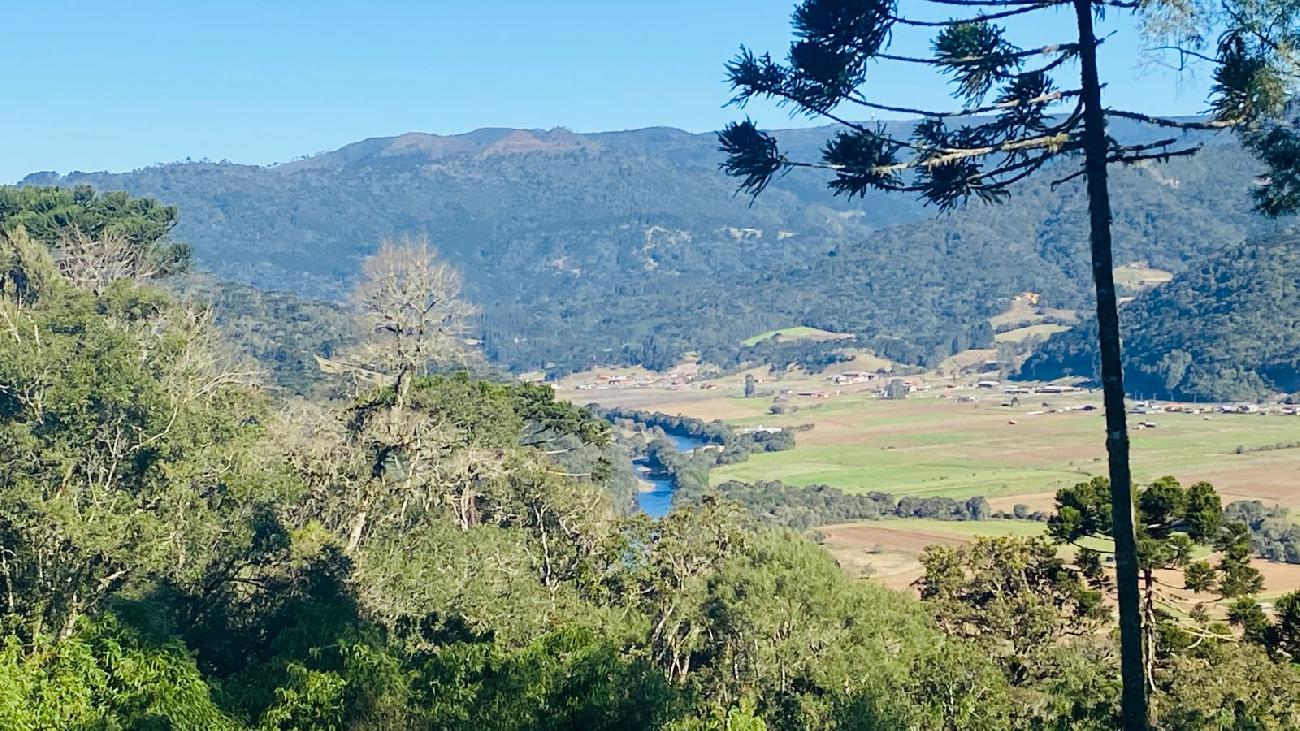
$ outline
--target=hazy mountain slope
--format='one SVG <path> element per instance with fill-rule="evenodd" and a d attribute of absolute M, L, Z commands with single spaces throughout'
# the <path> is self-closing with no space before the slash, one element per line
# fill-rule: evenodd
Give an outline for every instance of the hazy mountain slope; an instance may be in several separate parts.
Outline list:
<path fill-rule="evenodd" d="M 33 175 L 27 183 L 92 185 L 153 196 L 182 209 L 177 235 L 194 244 L 199 264 L 221 278 L 332 300 L 344 293 L 361 260 L 383 236 L 426 233 L 467 276 L 469 294 L 483 308 L 482 330 L 488 355 L 512 367 L 568 370 L 599 362 L 639 362 L 658 367 L 693 349 L 719 360 L 734 356 L 741 338 L 774 327 L 803 324 L 859 334 L 894 357 L 923 363 L 947 354 L 954 346 L 985 344 L 988 318 L 1019 290 L 1042 291 L 1053 304 L 1079 305 L 1089 292 L 1082 188 L 1073 183 L 1053 192 L 1047 180 L 1031 181 L 1007 206 L 975 207 L 939 219 L 904 196 L 833 199 L 815 172 L 786 175 L 755 201 L 734 195 L 734 182 L 720 174 L 713 137 L 656 128 L 581 136 L 561 130 L 482 130 L 452 138 L 417 134 L 364 141 L 304 160 L 269 168 L 207 163 L 160 165 L 125 174 Z M 1115 171 L 1117 260 L 1144 259 L 1173 270 L 1256 227 L 1246 195 L 1255 166 L 1231 144 L 1218 143 L 1196 158 L 1161 167 Z M 780 132 L 793 156 L 812 156 L 831 129 Z"/>
<path fill-rule="evenodd" d="M 1128 391 L 1158 396 L 1206 400 L 1254 399 L 1275 391 L 1300 392 L 1300 227 L 1257 241 L 1230 246 L 1126 306 L 1122 312 Z M 1074 374 L 1096 377 L 1095 326 L 1082 326 L 1053 337 L 1028 360 L 1021 372 L 1026 377 L 1038 379 Z"/>

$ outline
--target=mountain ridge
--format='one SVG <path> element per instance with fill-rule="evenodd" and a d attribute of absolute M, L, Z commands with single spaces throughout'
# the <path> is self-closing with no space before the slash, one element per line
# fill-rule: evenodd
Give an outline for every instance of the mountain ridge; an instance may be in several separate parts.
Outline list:
<path fill-rule="evenodd" d="M 161 165 L 126 173 L 37 174 L 24 179 L 25 184 L 80 185 L 150 196 L 181 208 L 176 235 L 194 245 L 199 266 L 223 279 L 324 300 L 341 300 L 364 258 L 385 237 L 428 234 L 447 259 L 465 273 L 467 295 L 483 309 L 479 326 L 488 355 L 513 369 L 561 372 L 607 363 L 669 364 L 690 350 L 722 364 L 745 357 L 740 341 L 754 333 L 798 324 L 851 333 L 886 357 L 916 363 L 934 362 L 958 348 L 988 344 L 988 318 L 1021 291 L 1041 291 L 1053 306 L 1079 307 L 1089 294 L 1083 190 L 1075 181 L 1055 189 L 1047 179 L 1025 182 L 1007 206 L 974 206 L 939 218 L 910 198 L 876 194 L 850 201 L 832 195 L 819 171 L 798 170 L 780 178 L 756 201 L 736 194 L 734 181 L 717 170 L 720 159 L 713 136 L 660 127 L 585 135 L 567 131 L 488 128 L 459 136 L 404 135 L 365 140 L 304 160 L 273 167 L 204 163 Z M 1116 168 L 1116 260 L 1147 260 L 1171 272 L 1267 224 L 1250 215 L 1248 192 L 1258 168 L 1226 137 L 1198 155 L 1160 168 Z M 835 128 L 821 127 L 777 132 L 792 158 L 812 157 Z"/>

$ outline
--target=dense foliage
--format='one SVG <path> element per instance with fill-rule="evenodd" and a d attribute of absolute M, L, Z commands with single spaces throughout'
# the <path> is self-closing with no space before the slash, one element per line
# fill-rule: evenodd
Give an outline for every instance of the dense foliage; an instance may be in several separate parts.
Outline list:
<path fill-rule="evenodd" d="M 170 289 L 179 295 L 209 304 L 224 342 L 266 369 L 267 383 L 293 394 L 304 395 L 320 390 L 328 390 L 328 381 L 321 372 L 315 356 L 332 358 L 357 340 L 359 328 L 347 308 L 331 303 L 299 297 L 287 292 L 267 292 L 245 285 L 214 281 L 207 275 L 191 275 L 168 283 Z"/>
<path fill-rule="evenodd" d="M 1249 530 L 1249 540 L 1252 550 L 1259 555 L 1272 561 L 1291 563 L 1300 563 L 1300 526 L 1289 517 L 1286 509 L 1279 506 L 1266 507 L 1261 501 L 1235 501 L 1225 507 L 1226 519 L 1245 525 Z"/>
<path fill-rule="evenodd" d="M 602 424 L 545 398 L 548 390 L 448 377 L 417 380 L 400 412 L 386 390 L 340 406 L 299 405 L 282 414 L 254 388 L 231 381 L 195 352 L 201 344 L 176 324 L 177 311 L 162 295 L 122 282 L 108 299 L 79 292 L 49 292 L 23 308 L 6 299 L 7 318 L 42 336 L 0 339 L 4 466 L 0 528 L 4 554 L 6 632 L 0 685 L 7 728 L 168 726 L 178 728 L 602 728 L 705 727 L 716 714 L 757 713 L 773 728 L 1003 726 L 1000 679 L 958 640 L 944 640 L 915 601 L 848 580 L 816 547 L 793 535 L 762 531 L 724 504 L 709 503 L 658 522 L 618 517 L 593 478 L 573 478 L 545 455 L 568 436 L 600 437 Z M 928 688 L 960 667 L 962 689 L 939 697 Z"/>
<path fill-rule="evenodd" d="M 6 728 L 357 729 L 715 728 L 748 720 L 751 728 L 1006 728 L 1005 681 L 965 640 L 945 638 L 916 600 L 848 580 L 817 547 L 794 534 L 763 529 L 731 505 L 711 500 L 653 523 L 614 509 L 608 424 L 555 399 L 548 387 L 491 382 L 464 374 L 416 377 L 400 400 L 394 384 L 335 401 L 278 400 L 224 352 L 206 314 L 130 276 L 94 288 L 66 279 L 47 246 L 16 230 L 0 240 L 0 432 L 0 724 Z"/>
<path fill-rule="evenodd" d="M 1057 718 L 1056 725 L 1022 727 L 1105 730 L 1117 727 L 1117 659 L 1115 648 L 1101 630 L 1108 612 L 1102 597 L 1114 589 L 1087 561 L 1066 562 L 1057 546 L 1041 538 L 982 537 L 967 545 L 929 547 L 921 559 L 926 571 L 920 582 L 921 594 L 947 633 L 976 642 L 999 665 L 1010 687 L 1009 694 L 1023 718 Z M 1211 618 L 1203 607 L 1172 614 L 1160 612 L 1160 631 L 1150 638 L 1153 661 L 1147 679 L 1152 689 L 1153 729 L 1290 729 L 1300 723 L 1300 677 L 1295 668 L 1294 639 L 1300 617 L 1300 593 L 1291 593 L 1277 601 L 1278 615 L 1271 620 L 1251 599 L 1236 603 L 1229 613 L 1230 624 Z"/>
<path fill-rule="evenodd" d="M 815 174 L 796 172 L 773 182 L 768 194 L 753 202 L 734 196 L 731 182 L 718 174 L 713 136 L 652 129 L 605 135 L 486 130 L 459 137 L 416 135 L 361 142 L 332 153 L 272 168 L 202 163 L 160 165 L 125 174 L 33 175 L 26 184 L 82 184 L 158 197 L 186 211 L 175 232 L 194 245 L 197 263 L 218 277 L 337 302 L 358 273 L 360 259 L 387 236 L 428 233 L 446 258 L 465 273 L 467 295 L 483 309 L 478 328 L 488 358 L 512 369 L 566 372 L 599 363 L 638 363 L 660 369 L 692 351 L 715 363 L 806 361 L 818 367 L 834 358 L 835 345 L 764 344 L 747 352 L 740 341 L 765 330 L 800 324 L 858 336 L 857 343 L 893 360 L 931 365 L 957 349 L 989 345 L 988 321 L 1022 291 L 1041 292 L 1047 307 L 1083 308 L 1087 302 L 1083 188 L 1075 181 L 1053 190 L 1045 180 L 1022 183 L 1012 204 L 995 209 L 975 207 L 931 221 L 911 202 L 867 196 L 864 204 L 832 198 Z M 1255 164 L 1228 140 L 1211 140 L 1203 156 L 1162 167 L 1114 171 L 1116 261 L 1145 261 L 1175 271 L 1266 224 L 1246 214 Z M 792 154 L 817 151 L 833 128 L 779 132 L 777 136 Z M 1154 138 L 1122 120 L 1112 122 L 1116 138 L 1138 144 Z M 229 303 L 253 316 L 268 306 L 236 292 Z"/>
<path fill-rule="evenodd" d="M 1089 630 L 1090 614 L 1073 612 L 1029 654 L 1007 655 L 996 622 L 974 634 L 952 605 L 974 595 L 934 582 L 925 602 L 847 577 L 822 550 L 793 532 L 765 527 L 734 503 L 703 495 L 654 522 L 619 509 L 630 498 L 607 422 L 555 399 L 548 387 L 492 381 L 462 373 L 417 377 L 400 396 L 396 384 L 362 388 L 349 398 L 301 400 L 259 386 L 255 372 L 231 357 L 208 311 L 156 289 L 134 268 L 111 281 L 69 278 L 57 247 L 15 228 L 0 239 L 0 725 L 5 728 L 350 729 L 919 729 L 1110 728 L 1114 718 L 1110 640 Z M 1285 727 L 1296 713 L 1296 672 L 1282 662 L 1299 646 L 1300 600 L 1285 598 L 1277 621 L 1260 623 L 1244 604 L 1239 615 L 1263 648 L 1255 656 L 1216 640 L 1212 649 L 1172 655 L 1167 693 L 1180 699 L 1166 728 L 1216 727 L 1215 703 L 1260 728 Z M 660 419 L 658 428 L 689 429 L 717 443 L 712 454 L 770 448 L 766 437 Z M 956 566 L 1006 571 L 1008 563 L 958 560 Z M 133 244 L 148 252 L 158 239 Z"/>
<path fill-rule="evenodd" d="M 1300 312 L 1300 230 L 1294 229 L 1279 235 L 1229 247 L 1127 305 L 1122 312 L 1126 363 L 1125 384 L 1130 392 L 1189 400 L 1254 400 L 1278 392 L 1300 392 L 1300 324 L 1290 313 Z M 1071 374 L 1097 379 L 1095 326 L 1083 325 L 1050 338 L 1024 365 L 1019 375 L 1032 379 L 1051 379 Z"/>

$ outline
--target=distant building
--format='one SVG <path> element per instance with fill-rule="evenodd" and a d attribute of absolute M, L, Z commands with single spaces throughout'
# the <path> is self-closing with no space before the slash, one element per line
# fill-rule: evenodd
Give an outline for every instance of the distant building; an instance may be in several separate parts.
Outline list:
<path fill-rule="evenodd" d="M 877 374 L 865 371 L 846 371 L 832 376 L 831 380 L 838 385 L 857 383 L 869 382 L 877 378 Z"/>
<path fill-rule="evenodd" d="M 883 390 L 881 397 L 892 400 L 905 399 L 911 388 L 901 379 L 894 378 Z"/>

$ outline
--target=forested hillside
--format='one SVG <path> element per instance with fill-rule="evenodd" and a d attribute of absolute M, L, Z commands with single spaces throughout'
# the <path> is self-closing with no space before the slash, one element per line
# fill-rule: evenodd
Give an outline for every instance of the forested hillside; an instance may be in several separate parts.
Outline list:
<path fill-rule="evenodd" d="M 1211 400 L 1253 400 L 1278 392 L 1300 392 L 1300 229 L 1294 228 L 1277 235 L 1229 246 L 1161 286 L 1137 298 L 1122 310 L 1127 387 L 1130 392 L 1168 398 Z M 1096 379 L 1096 324 L 1088 323 L 1050 338 L 1023 366 L 1020 376 L 1032 379 L 1051 379 L 1066 375 L 1080 375 Z"/>
<path fill-rule="evenodd" d="M 914 202 L 876 197 L 850 201 L 832 198 L 817 175 L 792 173 L 755 201 L 734 193 L 734 182 L 719 173 L 715 138 L 662 128 L 589 136 L 555 131 L 485 130 L 451 138 L 417 134 L 360 142 L 333 152 L 270 168 L 205 162 L 160 165 L 125 174 L 32 174 L 26 184 L 85 185 L 152 196 L 183 209 L 176 235 L 194 246 L 197 266 L 221 278 L 323 300 L 337 300 L 355 278 L 360 260 L 388 235 L 425 233 L 466 276 L 468 296 L 482 307 L 480 331 L 488 358 L 517 370 L 571 371 L 596 363 L 637 363 L 660 368 L 693 350 L 716 362 L 734 362 L 745 337 L 780 326 L 805 325 L 860 335 L 860 342 L 895 360 L 930 364 L 959 348 L 989 345 L 988 319 L 1020 291 L 1040 291 L 1049 306 L 1084 306 L 1088 289 L 1082 190 L 1076 181 L 1053 190 L 1047 182 L 1030 183 L 1006 206 L 972 207 L 938 219 Z M 1263 225 L 1246 211 L 1255 165 L 1227 139 L 1210 138 L 1202 155 L 1156 168 L 1121 169 L 1114 176 L 1117 261 L 1144 261 L 1174 271 Z M 825 128 L 779 133 L 793 152 L 817 148 L 832 130 Z"/>
<path fill-rule="evenodd" d="M 765 526 L 719 495 L 702 493 L 656 522 L 630 511 L 628 461 L 604 420 L 555 398 L 549 387 L 429 370 L 465 344 L 405 318 L 410 294 L 437 301 L 414 314 L 457 312 L 457 280 L 421 246 L 386 246 L 366 263 L 354 296 L 360 311 L 347 342 L 338 344 L 332 388 L 309 399 L 262 387 L 257 370 L 233 354 L 200 290 L 177 278 L 188 252 L 169 237 L 177 211 L 148 200 L 58 189 L 28 189 L 0 195 L 0 726 L 25 731 L 69 728 L 288 731 L 295 729 L 665 729 L 669 731 L 1113 729 L 1117 723 L 1117 670 L 1100 553 L 1086 548 L 1069 564 L 1046 539 L 1000 538 L 926 550 L 919 597 L 850 578 L 815 543 L 792 531 Z M 1249 565 L 1249 528 L 1226 523 L 1212 485 L 1183 487 L 1169 478 L 1145 488 L 1137 504 L 1155 547 L 1146 569 L 1184 567 L 1200 602 L 1233 600 L 1226 623 L 1203 611 L 1152 615 L 1150 680 L 1162 711 L 1156 729 L 1294 728 L 1300 720 L 1300 592 L 1278 598 L 1271 619 L 1254 599 L 1264 582 Z M 1053 539 L 1074 543 L 1111 525 L 1103 480 L 1060 491 Z M 777 447 L 782 438 L 741 436 L 717 426 L 727 454 Z M 1189 562 L 1194 541 L 1219 547 L 1222 559 Z M 252 351 L 273 346 L 281 335 L 264 330 L 244 344 Z M 272 299 L 249 307 L 294 313 Z"/>

